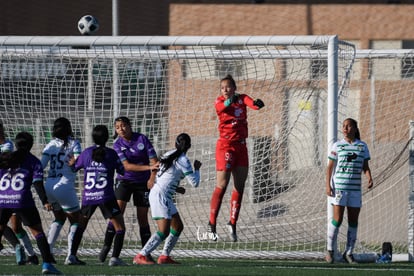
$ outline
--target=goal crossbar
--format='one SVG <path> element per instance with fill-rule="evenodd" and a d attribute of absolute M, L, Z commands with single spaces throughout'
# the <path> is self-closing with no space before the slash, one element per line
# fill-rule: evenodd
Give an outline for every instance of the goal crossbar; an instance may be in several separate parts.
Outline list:
<path fill-rule="evenodd" d="M 218 46 L 229 46 L 242 45 L 246 46 L 263 45 L 326 45 L 330 40 L 338 38 L 333 35 L 331 36 L 0 36 L 0 46 L 83 46 L 87 45 L 91 47 L 94 46 Z"/>

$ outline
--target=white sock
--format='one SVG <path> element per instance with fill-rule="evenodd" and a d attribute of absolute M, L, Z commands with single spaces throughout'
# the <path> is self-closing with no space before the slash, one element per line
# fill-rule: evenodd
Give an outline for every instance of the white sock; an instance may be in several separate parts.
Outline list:
<path fill-rule="evenodd" d="M 172 250 L 177 242 L 179 238 L 179 235 L 173 235 L 171 232 L 165 241 L 164 248 L 163 247 L 162 255 L 169 256 Z"/>
<path fill-rule="evenodd" d="M 357 227 L 354 227 L 348 226 L 347 239 L 346 249 L 346 253 L 347 255 L 351 255 L 355 246 L 355 245 L 357 238 Z"/>
<path fill-rule="evenodd" d="M 335 250 L 337 238 L 339 230 L 339 225 L 338 227 L 336 226 L 331 222 L 328 226 L 327 237 L 327 249 L 328 251 L 332 251 Z"/>
<path fill-rule="evenodd" d="M 56 221 L 54 221 L 50 226 L 48 234 L 47 240 L 49 244 L 51 253 L 53 253 L 54 249 L 54 246 L 57 239 L 63 226 L 62 224 Z"/>
<path fill-rule="evenodd" d="M 160 236 L 158 232 L 155 232 L 151 237 L 146 243 L 144 247 L 142 249 L 140 253 L 145 256 L 149 255 L 164 239 Z"/>
<path fill-rule="evenodd" d="M 72 224 L 70 227 L 68 235 L 68 249 L 67 256 L 69 256 L 71 255 L 71 251 L 73 240 L 73 238 L 78 227 L 78 225 L 76 224 Z"/>

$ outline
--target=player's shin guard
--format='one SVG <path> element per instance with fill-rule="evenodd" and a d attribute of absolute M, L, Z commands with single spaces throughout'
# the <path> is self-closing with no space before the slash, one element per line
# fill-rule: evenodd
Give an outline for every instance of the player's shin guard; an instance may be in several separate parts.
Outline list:
<path fill-rule="evenodd" d="M 18 239 L 12 229 L 8 226 L 7 225 L 4 229 L 3 235 L 5 238 L 12 246 L 14 248 L 20 243 Z"/>
<path fill-rule="evenodd" d="M 146 226 L 140 227 L 140 234 L 142 247 L 144 247 L 148 240 L 150 239 L 151 235 L 150 226 L 148 225 Z"/>
<path fill-rule="evenodd" d="M 231 196 L 230 209 L 230 222 L 232 225 L 236 225 L 239 215 L 240 211 L 243 194 L 234 189 L 232 192 Z"/>
<path fill-rule="evenodd" d="M 215 225 L 216 225 L 216 221 L 222 202 L 223 197 L 225 193 L 225 189 L 222 189 L 218 187 L 215 187 L 215 188 L 212 195 L 210 206 L 210 216 L 209 220 L 210 224 Z"/>
<path fill-rule="evenodd" d="M 162 255 L 167 256 L 169 256 L 171 252 L 178 240 L 181 233 L 174 230 L 175 229 L 170 229 L 170 233 L 166 239 L 164 245 L 162 253 Z"/>
<path fill-rule="evenodd" d="M 54 260 L 50 250 L 49 244 L 44 233 L 43 232 L 35 236 L 36 241 L 43 260 L 43 262 L 48 263 L 52 263 L 53 261 Z"/>
<path fill-rule="evenodd" d="M 116 233 L 114 239 L 114 245 L 113 249 L 112 256 L 113 257 L 119 258 L 123 245 L 125 235 L 125 231 L 123 230 L 119 230 L 121 231 L 116 231 Z"/>

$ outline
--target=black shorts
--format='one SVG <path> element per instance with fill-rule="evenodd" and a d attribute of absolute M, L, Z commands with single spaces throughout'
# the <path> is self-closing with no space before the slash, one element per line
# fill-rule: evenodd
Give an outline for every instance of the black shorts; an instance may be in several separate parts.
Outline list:
<path fill-rule="evenodd" d="M 104 218 L 106 219 L 110 219 L 122 213 L 117 202 L 115 198 L 113 200 L 97 205 L 88 205 L 82 206 L 81 210 L 81 214 L 89 220 L 92 216 L 94 213 L 97 207 L 99 207 Z"/>
<path fill-rule="evenodd" d="M 118 181 L 115 189 L 115 193 L 117 200 L 121 200 L 126 202 L 130 202 L 131 194 L 133 197 L 133 202 L 134 206 L 141 207 L 149 207 L 149 190 L 147 187 L 147 183 L 141 183 L 126 181 Z"/>
<path fill-rule="evenodd" d="M 40 215 L 36 207 L 32 207 L 30 208 L 16 208 L 14 209 L 10 208 L 6 208 L 0 209 L 0 224 L 3 225 L 7 224 L 12 214 L 15 213 L 21 219 L 22 223 L 26 226 L 34 226 L 40 224 L 41 224 L 41 220 Z"/>

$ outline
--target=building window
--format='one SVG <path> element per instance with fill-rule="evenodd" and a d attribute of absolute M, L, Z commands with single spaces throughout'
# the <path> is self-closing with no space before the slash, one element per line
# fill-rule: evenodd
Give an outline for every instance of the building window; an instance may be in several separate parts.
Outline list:
<path fill-rule="evenodd" d="M 401 64 L 401 78 L 404 79 L 413 79 L 414 77 L 414 57 L 410 55 L 403 58 L 402 57 Z M 403 40 L 402 43 L 402 48 L 405 49 L 414 49 L 414 40 Z"/>

